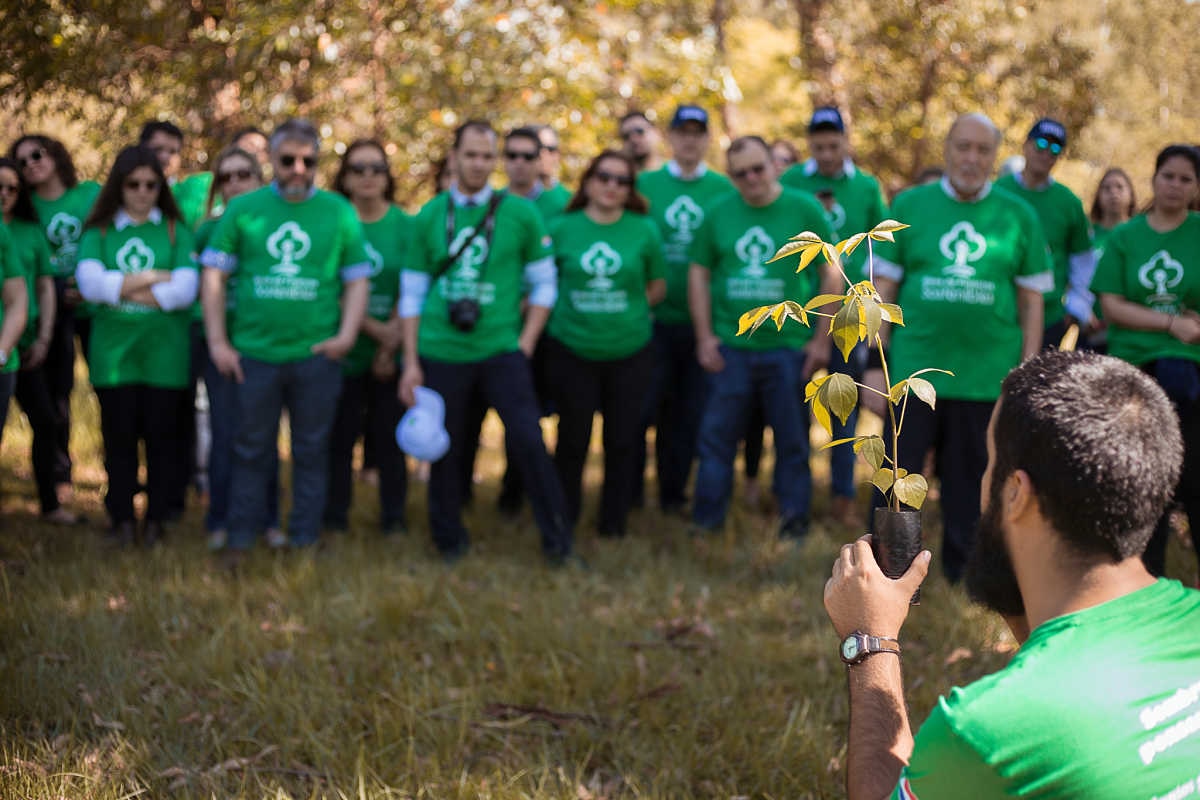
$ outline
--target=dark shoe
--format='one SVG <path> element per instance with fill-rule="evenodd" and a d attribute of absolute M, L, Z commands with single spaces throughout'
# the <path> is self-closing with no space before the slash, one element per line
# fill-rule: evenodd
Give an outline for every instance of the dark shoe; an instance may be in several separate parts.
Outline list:
<path fill-rule="evenodd" d="M 405 523 L 401 521 L 394 521 L 392 522 L 386 522 L 382 524 L 380 529 L 381 533 L 384 537 L 401 536 L 407 534 L 407 527 Z"/>
<path fill-rule="evenodd" d="M 463 559 L 469 553 L 469 544 L 463 543 L 446 549 L 439 549 L 439 554 L 443 563 L 447 566 L 453 566 Z"/>
<path fill-rule="evenodd" d="M 165 536 L 165 531 L 163 523 L 159 521 L 145 521 L 143 527 L 141 535 L 141 546 L 148 549 L 155 547 L 161 544 Z"/>
<path fill-rule="evenodd" d="M 796 541 L 802 541 L 808 534 L 808 520 L 803 517 L 797 516 L 786 519 L 781 523 L 778 534 L 780 539 Z"/>
<path fill-rule="evenodd" d="M 322 527 L 325 531 L 336 534 L 345 534 L 348 530 L 348 520 L 339 518 L 328 518 L 323 520 Z"/>
<path fill-rule="evenodd" d="M 130 547 L 134 543 L 135 533 L 134 523 L 131 521 L 125 521 L 111 526 L 105 535 L 105 544 L 110 547 L 123 549 Z"/>
<path fill-rule="evenodd" d="M 512 521 L 518 518 L 521 514 L 524 502 L 520 492 L 512 492 L 504 491 L 499 497 L 497 503 L 497 510 L 500 515 L 508 521 Z"/>

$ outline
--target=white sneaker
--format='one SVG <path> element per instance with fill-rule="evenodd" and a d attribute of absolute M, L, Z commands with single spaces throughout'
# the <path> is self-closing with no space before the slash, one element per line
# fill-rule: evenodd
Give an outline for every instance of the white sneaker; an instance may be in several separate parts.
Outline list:
<path fill-rule="evenodd" d="M 210 551 L 218 551 L 224 548 L 227 542 L 227 531 L 224 529 L 216 529 L 208 534 L 207 541 L 207 546 Z"/>
<path fill-rule="evenodd" d="M 286 548 L 290 542 L 286 533 L 280 529 L 272 527 L 267 529 L 265 535 L 265 540 L 268 547 L 272 549 L 279 549 Z"/>

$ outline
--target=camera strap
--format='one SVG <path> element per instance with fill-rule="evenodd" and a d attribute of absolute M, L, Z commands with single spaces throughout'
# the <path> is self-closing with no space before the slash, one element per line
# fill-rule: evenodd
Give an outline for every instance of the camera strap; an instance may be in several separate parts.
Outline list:
<path fill-rule="evenodd" d="M 489 201 L 485 215 L 476 231 L 472 236 L 465 239 L 455 251 L 449 252 L 431 278 L 435 282 L 442 277 L 459 258 L 475 238 L 480 227 L 483 231 L 484 244 L 490 258 L 490 245 L 495 226 L 495 217 L 498 206 L 506 194 L 504 191 L 494 191 Z M 446 240 L 448 248 L 452 243 L 455 235 L 456 221 L 456 210 L 454 201 L 452 196 L 448 198 L 446 217 Z M 480 266 L 480 277 L 482 277 L 482 267 L 487 263 L 487 256 L 484 261 Z"/>

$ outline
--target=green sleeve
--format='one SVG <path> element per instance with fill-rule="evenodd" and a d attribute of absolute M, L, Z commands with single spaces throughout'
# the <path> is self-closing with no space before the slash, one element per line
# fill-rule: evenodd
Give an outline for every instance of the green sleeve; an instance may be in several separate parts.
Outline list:
<path fill-rule="evenodd" d="M 1004 788 L 1000 778 L 956 727 L 947 711 L 944 699 L 932 712 L 915 737 L 913 754 L 908 765 L 903 769 L 898 783 L 891 797 L 895 800 L 937 800 L 963 797 L 967 795 L 977 800 L 1005 797 Z"/>
<path fill-rule="evenodd" d="M 1104 293 L 1112 294 L 1124 297 L 1126 293 L 1124 283 L 1124 266 L 1125 258 L 1123 236 L 1118 232 L 1114 232 L 1106 241 L 1103 254 L 1099 262 L 1090 287 L 1091 291 L 1097 295 Z"/>
<path fill-rule="evenodd" d="M 33 243 L 34 250 L 33 257 L 33 262 L 36 266 L 33 278 L 48 277 L 55 277 L 55 272 L 52 260 L 52 255 L 48 244 L 44 236 L 38 236 L 36 237 L 30 237 Z"/>
<path fill-rule="evenodd" d="M 1073 255 L 1089 251 L 1093 248 L 1093 236 L 1091 223 L 1085 213 L 1081 202 L 1075 197 L 1072 225 L 1069 243 L 1069 254 Z"/>
<path fill-rule="evenodd" d="M 237 223 L 237 210 L 240 206 L 237 201 L 241 198 L 234 198 L 216 225 L 207 244 L 206 249 L 229 255 L 234 255 L 238 252 L 239 230 Z M 234 272 L 240 265 L 234 264 Z"/>
<path fill-rule="evenodd" d="M 15 278 L 25 278 L 25 272 L 14 240 L 6 225 L 0 225 L 0 253 L 3 259 L 3 276 L 4 280 Z"/>
<path fill-rule="evenodd" d="M 366 250 L 366 241 L 363 227 L 352 205 L 347 201 L 341 204 L 340 230 L 343 246 L 339 267 L 344 268 L 370 263 L 370 258 Z"/>
<path fill-rule="evenodd" d="M 433 220 L 437 215 L 434 208 L 438 204 L 436 198 L 426 203 L 418 212 L 410 227 L 409 246 L 405 261 L 405 269 L 422 272 L 432 275 L 436 269 L 430 250 L 429 237 Z"/>
<path fill-rule="evenodd" d="M 648 216 L 645 220 L 646 234 L 643 247 L 646 264 L 646 282 L 666 278 L 666 265 L 661 238 L 657 225 Z"/>
<path fill-rule="evenodd" d="M 905 270 L 905 258 L 903 245 L 909 232 L 903 230 L 893 234 L 893 242 L 886 241 L 878 242 L 866 240 L 859 244 L 858 249 L 863 249 L 872 254 L 878 259 L 883 259 Z M 891 218 L 903 224 L 913 225 L 914 220 L 904 218 L 908 215 L 907 204 L 903 194 L 896 198 L 890 210 L 885 212 L 883 219 Z M 867 276 L 867 257 L 863 255 L 863 275 Z"/>
<path fill-rule="evenodd" d="M 76 264 L 86 259 L 94 259 L 103 262 L 104 258 L 102 247 L 102 240 L 101 232 L 98 228 L 92 227 L 85 230 L 80 239 Z"/>
<path fill-rule="evenodd" d="M 1030 235 L 1025 243 L 1026 249 L 1025 256 L 1018 271 L 1019 276 L 1029 276 L 1052 272 L 1054 267 L 1053 257 L 1045 237 L 1042 225 L 1036 214 L 1031 208 L 1026 215 L 1026 224 Z"/>
<path fill-rule="evenodd" d="M 527 265 L 546 258 L 553 258 L 554 254 L 551 238 L 548 234 L 541 214 L 532 203 L 522 204 L 525 219 L 523 223 L 527 232 L 523 257 L 523 264 Z"/>
<path fill-rule="evenodd" d="M 196 247 L 195 238 L 190 228 L 177 225 L 175 232 L 175 242 L 173 246 L 174 263 L 171 268 L 187 268 L 196 269 L 195 254 Z"/>

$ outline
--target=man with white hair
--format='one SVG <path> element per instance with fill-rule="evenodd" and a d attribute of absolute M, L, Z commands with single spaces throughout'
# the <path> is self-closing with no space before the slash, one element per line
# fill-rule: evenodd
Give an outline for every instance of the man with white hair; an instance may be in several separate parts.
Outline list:
<path fill-rule="evenodd" d="M 927 450 L 935 448 L 944 528 L 942 569 L 951 581 L 959 580 L 970 553 L 979 512 L 979 484 L 986 462 L 985 435 L 989 416 L 1007 371 L 1040 350 L 1043 330 L 1042 293 L 1053 281 L 1046 242 L 1035 212 L 1026 202 L 991 185 L 1001 134 L 985 114 L 970 113 L 956 118 L 945 140 L 945 174 L 940 182 L 918 186 L 901 193 L 892 204 L 892 217 L 913 227 L 898 233 L 894 242 L 877 245 L 874 273 L 878 290 L 886 302 L 899 302 L 910 324 L 891 329 L 890 376 L 894 384 L 922 368 L 946 369 L 954 374 L 925 373 L 938 392 L 936 410 L 916 401 L 908 404 L 897 456 L 901 469 L 920 472 Z M 878 351 L 871 350 L 866 383 L 883 387 Z"/>

